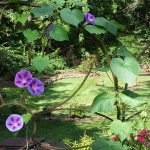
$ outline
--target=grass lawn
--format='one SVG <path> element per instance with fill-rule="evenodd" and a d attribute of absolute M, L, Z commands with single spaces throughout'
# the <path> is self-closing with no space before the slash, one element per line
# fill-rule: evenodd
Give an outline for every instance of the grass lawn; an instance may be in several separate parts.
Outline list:
<path fill-rule="evenodd" d="M 84 136 L 83 135 L 86 130 L 86 134 L 94 138 L 99 137 L 102 132 L 102 127 L 105 127 L 107 123 L 105 119 L 100 118 L 100 121 L 96 120 L 92 121 L 91 120 L 85 121 L 68 121 L 64 122 L 55 120 L 47 120 L 37 119 L 37 128 L 36 137 L 43 137 L 48 140 L 61 141 L 64 139 L 79 140 L 80 136 Z M 28 94 L 26 105 L 35 112 L 40 111 L 45 107 L 49 107 L 50 108 L 62 102 L 75 91 L 80 84 L 84 78 L 70 78 L 66 79 L 60 80 L 53 84 L 46 87 L 44 93 L 38 97 L 34 97 Z M 68 102 L 61 106 L 61 108 L 72 107 L 76 107 L 81 106 L 88 110 L 89 110 L 91 104 L 95 96 L 99 94 L 104 91 L 110 92 L 113 91 L 113 84 L 106 75 L 102 72 L 101 77 L 89 78 L 88 79 L 76 95 Z M 149 100 L 150 94 L 149 90 L 150 86 L 150 76 L 137 76 L 138 85 L 136 86 L 136 82 L 129 86 L 131 90 L 141 95 L 146 99 Z M 17 113 L 21 111 L 19 107 L 9 107 L 9 109 L 5 107 L 6 108 L 0 109 L 0 113 L 2 117 L 0 119 L 0 136 L 0 142 L 8 138 L 14 135 L 6 129 L 5 124 L 5 120 L 10 113 Z M 20 96 L 22 89 L 6 87 L 2 89 L 7 92 L 7 96 L 3 99 L 7 103 L 14 102 L 18 103 L 21 97 Z M 32 122 L 29 126 L 29 137 L 33 131 Z M 61 113 L 65 114 L 70 112 L 64 109 Z M 122 82 L 119 82 L 120 87 L 124 86 Z M 104 81 L 104 86 L 102 86 L 102 78 Z M 60 112 L 54 112 L 59 114 Z M 115 116 L 112 113 L 111 115 Z"/>

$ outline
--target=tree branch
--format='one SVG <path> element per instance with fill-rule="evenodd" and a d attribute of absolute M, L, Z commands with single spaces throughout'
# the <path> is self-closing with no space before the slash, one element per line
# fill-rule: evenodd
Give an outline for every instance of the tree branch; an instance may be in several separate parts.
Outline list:
<path fill-rule="evenodd" d="M 145 49 L 144 47 L 143 49 L 137 57 L 136 60 L 138 61 L 143 54 L 144 56 L 145 51 L 149 48 L 150 44 L 150 42 L 146 45 Z"/>
<path fill-rule="evenodd" d="M 24 2 L 16 2 L 18 3 L 10 2 L 0 2 L 0 5 L 3 5 L 1 6 L 6 5 L 17 5 L 15 4 L 19 5 L 17 4 L 24 6 L 38 7 L 40 6 L 34 3 Z"/>

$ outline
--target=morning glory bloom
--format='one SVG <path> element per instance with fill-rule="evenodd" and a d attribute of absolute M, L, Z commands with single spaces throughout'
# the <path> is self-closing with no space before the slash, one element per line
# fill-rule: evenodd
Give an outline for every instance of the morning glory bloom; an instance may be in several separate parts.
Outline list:
<path fill-rule="evenodd" d="M 23 119 L 20 115 L 16 114 L 13 114 L 9 116 L 6 121 L 6 126 L 8 129 L 9 130 L 12 132 L 14 132 L 20 130 L 23 126 Z"/>
<path fill-rule="evenodd" d="M 17 72 L 15 77 L 14 84 L 19 87 L 21 88 L 26 87 L 31 83 L 32 79 L 32 75 L 29 71 L 25 70 L 20 70 L 22 71 Z"/>
<path fill-rule="evenodd" d="M 84 16 L 86 20 L 87 21 L 83 24 L 85 25 L 89 23 L 94 25 L 95 24 L 94 21 L 95 17 L 91 14 L 87 12 L 84 14 Z"/>
<path fill-rule="evenodd" d="M 51 30 L 53 30 L 53 24 L 49 24 L 46 29 L 46 32 L 45 32 L 48 39 L 52 39 L 49 32 Z"/>
<path fill-rule="evenodd" d="M 31 83 L 28 85 L 28 89 L 31 94 L 37 96 L 43 93 L 44 89 L 44 85 L 43 82 L 42 82 L 38 79 L 37 78 L 33 78 Z"/>

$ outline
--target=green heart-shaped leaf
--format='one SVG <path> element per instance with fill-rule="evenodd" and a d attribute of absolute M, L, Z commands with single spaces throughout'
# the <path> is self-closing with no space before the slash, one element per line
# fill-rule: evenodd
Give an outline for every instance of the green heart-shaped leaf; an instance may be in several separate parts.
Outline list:
<path fill-rule="evenodd" d="M 84 20 L 84 18 L 83 14 L 80 10 L 76 9 L 72 10 L 72 12 L 69 8 L 65 8 L 61 10 L 60 15 L 62 19 L 66 22 L 75 26 L 78 27 L 78 24 Z"/>
<path fill-rule="evenodd" d="M 27 29 L 23 31 L 23 34 L 27 39 L 29 43 L 34 41 L 35 40 L 39 38 L 39 32 L 36 30 Z"/>
<path fill-rule="evenodd" d="M 128 105 L 132 107 L 135 107 L 140 106 L 145 103 L 147 103 L 147 101 L 142 98 L 144 97 L 139 97 L 141 96 L 131 91 L 127 90 L 125 92 L 124 90 L 121 94 L 120 92 L 120 97 L 123 102 Z"/>
<path fill-rule="evenodd" d="M 46 15 L 51 15 L 55 9 L 56 9 L 58 5 L 56 4 L 49 4 L 43 3 L 41 6 L 41 7 L 34 8 L 30 11 L 33 13 L 35 17 L 39 17 L 43 16 L 44 17 Z"/>
<path fill-rule="evenodd" d="M 86 29 L 89 33 L 94 34 L 101 34 L 106 32 L 106 30 L 102 28 L 99 28 L 93 25 L 86 25 L 85 27 L 84 25 L 85 31 Z"/>
<path fill-rule="evenodd" d="M 129 136 L 132 131 L 132 127 L 130 123 L 128 122 L 123 122 L 123 123 L 119 120 L 114 120 L 110 125 L 110 130 L 114 133 L 119 136 L 120 140 L 122 141 Z"/>
<path fill-rule="evenodd" d="M 113 94 L 111 94 L 104 92 L 102 93 L 95 97 L 95 98 L 91 106 L 91 113 L 100 112 L 109 112 L 113 111 L 116 107 L 114 104 L 115 100 L 114 102 L 115 95 Z"/>
<path fill-rule="evenodd" d="M 22 117 L 25 124 L 27 124 L 30 120 L 32 116 L 30 113 L 26 113 L 28 114 L 23 114 Z"/>
<path fill-rule="evenodd" d="M 126 48 L 122 47 L 119 49 L 117 49 L 117 54 L 121 56 L 129 57 L 134 58 L 133 56 Z"/>
<path fill-rule="evenodd" d="M 95 140 L 92 144 L 92 150 L 126 150 L 123 146 L 122 148 L 122 144 L 118 141 L 114 141 L 116 142 L 109 141 L 103 138 L 99 138 Z"/>
<path fill-rule="evenodd" d="M 126 57 L 123 61 L 121 58 L 113 58 L 110 63 L 110 66 L 113 72 L 118 78 L 119 79 L 125 82 L 126 83 L 131 84 L 140 73 L 140 67 L 137 61 L 134 59 L 130 57 Z"/>
<path fill-rule="evenodd" d="M 41 72 L 48 66 L 49 62 L 50 62 L 48 57 L 46 56 L 44 57 L 39 56 L 35 57 L 32 61 L 33 65 L 39 72 L 40 73 Z"/>
<path fill-rule="evenodd" d="M 116 26 L 118 25 L 116 25 L 110 21 L 102 17 L 98 17 L 96 18 L 95 18 L 94 22 L 96 25 L 103 26 L 105 28 L 111 33 L 115 35 L 116 35 L 118 27 Z"/>
<path fill-rule="evenodd" d="M 22 24 L 26 24 L 25 23 L 28 17 L 26 14 L 16 14 L 15 16 L 16 20 L 22 23 Z"/>
<path fill-rule="evenodd" d="M 69 40 L 68 35 L 68 34 L 65 29 L 64 30 L 61 26 L 54 24 L 53 26 L 53 30 L 51 30 L 49 31 L 51 38 L 57 41 L 60 41 Z"/>

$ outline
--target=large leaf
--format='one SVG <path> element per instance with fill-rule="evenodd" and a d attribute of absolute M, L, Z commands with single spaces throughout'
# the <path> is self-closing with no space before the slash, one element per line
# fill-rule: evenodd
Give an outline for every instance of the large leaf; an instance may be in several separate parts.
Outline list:
<path fill-rule="evenodd" d="M 26 24 L 25 23 L 28 17 L 26 14 L 17 14 L 19 13 L 15 14 L 15 16 L 16 20 L 22 23 L 22 24 Z"/>
<path fill-rule="evenodd" d="M 92 143 L 92 150 L 125 150 L 125 148 L 121 146 L 123 145 L 118 141 L 115 142 L 109 141 L 103 138 L 100 138 L 96 140 Z"/>
<path fill-rule="evenodd" d="M 121 58 L 113 58 L 110 63 L 110 66 L 113 72 L 118 78 L 119 79 L 125 82 L 126 83 L 131 84 L 140 73 L 140 67 L 137 61 L 134 59 L 130 57 L 126 57 L 123 61 Z"/>
<path fill-rule="evenodd" d="M 52 11 L 55 10 L 58 5 L 54 4 L 48 4 L 44 3 L 40 6 L 42 7 L 33 8 L 31 11 L 34 15 L 35 17 L 39 17 L 43 16 L 44 17 L 46 15 L 50 15 L 54 12 Z"/>
<path fill-rule="evenodd" d="M 59 4 L 64 4 L 65 2 L 65 0 L 51 0 L 51 2 L 55 2 Z"/>
<path fill-rule="evenodd" d="M 26 113 L 28 114 L 23 114 L 22 117 L 25 124 L 27 124 L 30 120 L 32 116 L 30 113 Z"/>
<path fill-rule="evenodd" d="M 147 101 L 142 98 L 144 97 L 139 97 L 141 96 L 131 91 L 127 90 L 125 92 L 124 90 L 121 94 L 120 92 L 120 97 L 123 102 L 128 105 L 132 107 L 135 107 L 140 106 L 145 103 L 147 103 Z"/>
<path fill-rule="evenodd" d="M 75 26 L 78 27 L 78 24 L 84 20 L 84 17 L 82 12 L 78 9 L 73 9 L 72 12 L 69 8 L 65 8 L 61 10 L 60 15 L 62 19 L 66 22 Z"/>
<path fill-rule="evenodd" d="M 110 125 L 110 130 L 114 133 L 119 136 L 120 140 L 122 141 L 130 135 L 131 132 L 132 134 L 132 127 L 130 123 L 128 122 L 123 122 L 123 123 L 119 120 L 114 120 Z"/>
<path fill-rule="evenodd" d="M 123 30 L 127 29 L 126 28 L 126 26 L 118 23 L 119 22 L 117 22 L 113 20 L 111 20 L 111 22 L 117 25 L 118 29 Z"/>
<path fill-rule="evenodd" d="M 34 67 L 40 72 L 41 72 L 48 66 L 49 62 L 50 62 L 48 57 L 46 56 L 44 57 L 39 56 L 35 57 L 32 61 Z"/>
<path fill-rule="evenodd" d="M 36 30 L 27 29 L 23 31 L 23 34 L 27 39 L 29 43 L 34 41 L 35 40 L 39 38 L 39 32 Z"/>
<path fill-rule="evenodd" d="M 115 100 L 115 95 L 113 94 L 111 94 L 104 92 L 102 93 L 95 97 L 95 98 L 91 106 L 91 113 L 100 112 L 110 112 L 112 111 L 117 107 L 113 104 L 115 103 L 114 98 Z"/>
<path fill-rule="evenodd" d="M 91 25 L 86 25 L 85 27 L 84 25 L 85 31 L 86 29 L 89 33 L 94 34 L 101 34 L 106 32 L 106 30 L 102 28 L 99 28 L 95 26 Z"/>
<path fill-rule="evenodd" d="M 118 49 L 117 50 L 117 54 L 121 56 L 130 57 L 135 58 L 133 56 L 126 48 L 122 47 Z"/>
<path fill-rule="evenodd" d="M 96 17 L 94 21 L 96 25 L 103 26 L 105 28 L 111 33 L 115 35 L 116 35 L 118 27 L 116 26 L 118 25 L 116 25 L 110 21 L 102 17 L 97 17 L 97 19 Z"/>
<path fill-rule="evenodd" d="M 57 41 L 60 41 L 69 40 L 68 35 L 65 29 L 64 29 L 60 26 L 55 24 L 54 26 L 53 24 L 53 30 L 51 30 L 49 31 L 51 38 Z"/>

